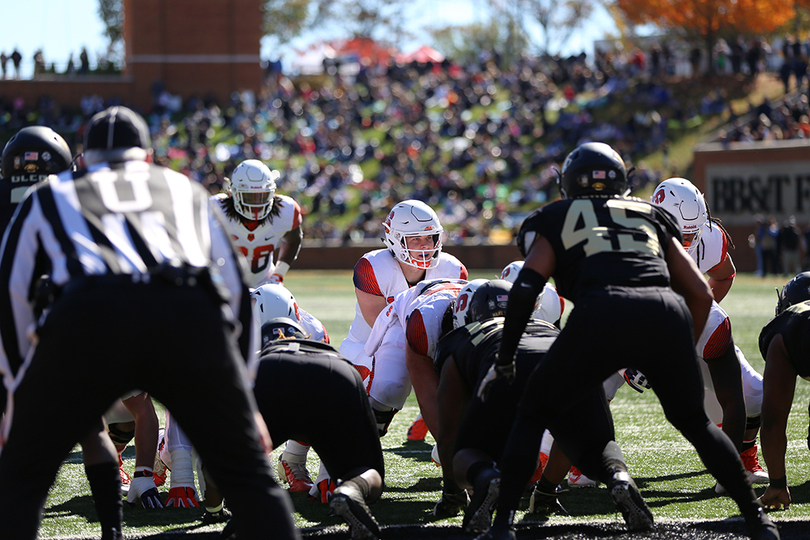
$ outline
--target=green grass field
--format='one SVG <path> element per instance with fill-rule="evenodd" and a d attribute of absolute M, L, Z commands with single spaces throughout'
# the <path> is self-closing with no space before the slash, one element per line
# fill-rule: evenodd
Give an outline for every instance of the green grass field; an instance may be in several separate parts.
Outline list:
<path fill-rule="evenodd" d="M 619 391 L 611 406 L 615 419 L 618 443 L 622 446 L 629 468 L 658 520 L 715 520 L 738 515 L 731 499 L 714 495 L 714 480 L 705 470 L 691 446 L 666 421 L 653 392 L 637 393 L 625 385 Z M 382 440 L 387 470 L 387 490 L 380 501 L 371 508 L 381 525 L 435 523 L 431 511 L 441 492 L 440 470 L 429 461 L 433 439 L 418 443 L 406 441 L 406 430 L 418 412 L 413 394 L 403 411 L 396 416 L 389 432 Z M 332 343 L 337 346 L 346 335 L 354 313 L 354 296 L 350 271 L 292 271 L 285 284 L 295 295 L 300 306 L 320 319 L 329 330 Z M 93 536 L 99 533 L 78 447 L 65 463 L 50 494 L 40 533 L 45 538 L 64 536 Z M 759 331 L 773 315 L 776 298 L 775 288 L 783 285 L 788 279 L 738 275 L 736 283 L 722 305 L 730 315 L 736 343 L 741 347 L 750 363 L 761 373 L 764 365 L 757 346 Z M 789 423 L 787 467 L 793 502 L 789 510 L 772 514 L 775 520 L 810 519 L 810 455 L 807 444 L 809 386 L 800 379 Z M 217 530 L 222 526 L 203 527 L 199 521 L 201 509 L 169 509 L 156 511 L 125 505 L 125 534 L 142 536 L 165 531 Z M 548 523 L 600 521 L 623 522 L 603 488 L 569 491 L 561 495 L 561 501 L 571 517 L 552 517 Z M 292 494 L 299 527 L 318 527 L 340 524 L 336 518 L 328 516 L 328 506 L 310 501 L 305 494 Z M 500 270 L 471 271 L 471 277 L 496 278 Z M 134 449 L 131 445 L 124 453 L 130 473 L 134 462 Z M 313 478 L 317 476 L 318 458 L 312 453 L 308 464 Z M 526 497 L 517 520 L 540 519 L 525 512 L 528 502 Z M 576 381 L 569 381 L 572 393 L 577 391 Z M 462 523 L 459 517 L 441 523 Z"/>

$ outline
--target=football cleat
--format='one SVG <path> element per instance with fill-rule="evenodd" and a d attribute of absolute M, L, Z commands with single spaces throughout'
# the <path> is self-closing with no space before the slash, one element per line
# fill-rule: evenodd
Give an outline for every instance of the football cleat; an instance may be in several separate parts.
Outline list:
<path fill-rule="evenodd" d="M 598 485 L 598 481 L 589 478 L 576 468 L 572 466 L 569 472 L 567 482 L 568 486 L 574 488 L 592 488 Z"/>
<path fill-rule="evenodd" d="M 752 484 L 769 484 L 769 479 L 768 475 L 760 465 L 758 457 L 758 448 L 756 444 L 755 445 L 739 454 L 743 463 L 744 467 L 748 474 L 749 479 Z"/>
<path fill-rule="evenodd" d="M 486 532 L 491 526 L 493 512 L 499 496 L 501 476 L 499 471 L 493 468 L 489 468 L 480 472 L 475 480 L 473 494 L 463 519 L 463 531 L 472 534 L 478 534 Z"/>
<path fill-rule="evenodd" d="M 424 441 L 428 433 L 428 429 L 426 424 L 421 414 L 419 414 L 409 428 L 407 432 L 407 439 L 411 441 Z"/>
<path fill-rule="evenodd" d="M 331 510 L 349 525 L 351 540 L 376 540 L 380 538 L 380 528 L 365 502 L 360 490 L 350 483 L 346 483 L 335 489 L 329 502 Z"/>
<path fill-rule="evenodd" d="M 203 524 L 208 525 L 227 522 L 232 518 L 232 513 L 228 509 L 224 507 L 218 511 L 214 512 L 209 511 L 206 509 L 201 518 Z"/>
<path fill-rule="evenodd" d="M 118 454 L 119 473 L 121 484 L 121 492 L 123 495 L 127 495 L 131 486 L 131 477 L 128 472 L 124 470 L 122 456 Z"/>
<path fill-rule="evenodd" d="M 306 456 L 301 456 L 293 454 L 284 451 L 279 457 L 278 466 L 278 474 L 280 478 L 288 483 L 290 492 L 309 492 L 314 486 L 306 466 Z"/>
<path fill-rule="evenodd" d="M 758 459 L 758 448 L 756 445 L 740 453 L 740 457 L 751 484 L 767 484 L 770 482 L 768 475 L 761 466 Z M 715 486 L 715 493 L 721 495 L 726 493 L 726 489 L 718 482 Z"/>
<path fill-rule="evenodd" d="M 544 493 L 535 485 L 531 495 L 528 510 L 528 514 L 537 513 L 546 516 L 554 514 L 565 515 L 569 515 L 559 501 L 557 493 Z"/>
<path fill-rule="evenodd" d="M 451 494 L 447 493 L 443 493 L 441 499 L 435 506 L 433 510 L 432 515 L 439 518 L 447 518 L 456 516 L 466 508 L 469 502 L 469 498 L 466 491 L 462 490 L 461 492 Z"/>
<path fill-rule="evenodd" d="M 626 471 L 617 471 L 613 476 L 608 487 L 608 491 L 613 502 L 622 515 L 629 531 L 640 531 L 652 529 L 654 524 L 653 515 L 637 488 L 634 481 Z"/>

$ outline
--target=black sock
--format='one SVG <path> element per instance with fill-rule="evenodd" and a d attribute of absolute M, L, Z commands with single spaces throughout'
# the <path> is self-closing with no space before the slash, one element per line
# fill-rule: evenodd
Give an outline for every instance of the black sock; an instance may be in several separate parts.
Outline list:
<path fill-rule="evenodd" d="M 118 464 L 113 462 L 107 462 L 84 467 L 88 479 L 102 531 L 102 539 L 115 538 L 115 534 L 120 535 L 122 530 L 123 510 Z"/>
<path fill-rule="evenodd" d="M 475 486 L 475 481 L 479 474 L 485 469 L 494 468 L 494 463 L 486 461 L 479 461 L 472 464 L 468 469 L 466 473 L 466 478 L 470 485 Z"/>
<path fill-rule="evenodd" d="M 365 479 L 358 475 L 344 482 L 354 484 L 358 488 L 362 495 L 364 501 L 369 498 L 371 490 L 369 484 Z"/>

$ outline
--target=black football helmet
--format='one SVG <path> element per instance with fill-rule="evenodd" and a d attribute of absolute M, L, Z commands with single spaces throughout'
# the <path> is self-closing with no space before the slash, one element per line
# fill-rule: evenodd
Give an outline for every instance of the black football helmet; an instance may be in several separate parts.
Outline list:
<path fill-rule="evenodd" d="M 306 339 L 306 335 L 299 323 L 288 317 L 277 317 L 264 322 L 261 327 L 262 346 L 266 345 L 268 342 L 280 339 L 287 339 L 291 338 Z"/>
<path fill-rule="evenodd" d="M 620 195 L 624 193 L 627 187 L 627 172 L 625 164 L 619 154 L 609 145 L 599 142 L 591 142 L 580 145 L 567 156 L 563 164 L 558 180 L 562 196 L 567 199 L 595 195 Z"/>
<path fill-rule="evenodd" d="M 509 293 L 512 287 L 512 283 L 506 280 L 496 279 L 480 285 L 475 291 L 471 299 L 467 316 L 467 323 L 484 321 L 496 317 L 504 317 L 506 313 L 506 309 Z"/>
<path fill-rule="evenodd" d="M 64 138 L 49 127 L 41 126 L 30 126 L 20 129 L 7 143 L 2 154 L 2 177 L 7 180 L 14 176 L 31 177 L 35 175 L 41 176 L 59 173 L 70 168 L 72 161 L 72 157 L 70 149 Z"/>
<path fill-rule="evenodd" d="M 778 294 L 778 300 L 776 308 L 776 315 L 779 315 L 791 306 L 805 301 L 810 300 L 810 272 L 802 272 L 797 275 L 786 284 Z"/>

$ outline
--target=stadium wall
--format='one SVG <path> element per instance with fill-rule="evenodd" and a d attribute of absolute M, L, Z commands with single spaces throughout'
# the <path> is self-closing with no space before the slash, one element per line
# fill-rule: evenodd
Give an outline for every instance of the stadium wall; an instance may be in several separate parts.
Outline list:
<path fill-rule="evenodd" d="M 730 252 L 739 272 L 752 272 L 756 270 L 756 257 L 754 248 L 748 242 L 749 235 L 755 234 L 755 221 L 773 216 L 781 224 L 791 216 L 795 216 L 800 227 L 810 226 L 810 140 L 793 140 L 746 143 L 710 143 L 697 145 L 694 152 L 693 173 L 695 185 L 705 193 L 712 215 L 720 219 L 733 238 L 736 249 Z"/>
<path fill-rule="evenodd" d="M 296 269 L 351 270 L 363 254 L 375 249 L 383 249 L 382 242 L 377 242 L 353 246 L 327 246 L 319 242 L 305 240 L 298 258 L 292 267 Z M 452 254 L 464 263 L 467 268 L 474 269 L 487 269 L 491 268 L 499 270 L 514 260 L 522 259 L 516 245 L 462 245 L 444 246 L 443 251 Z"/>

